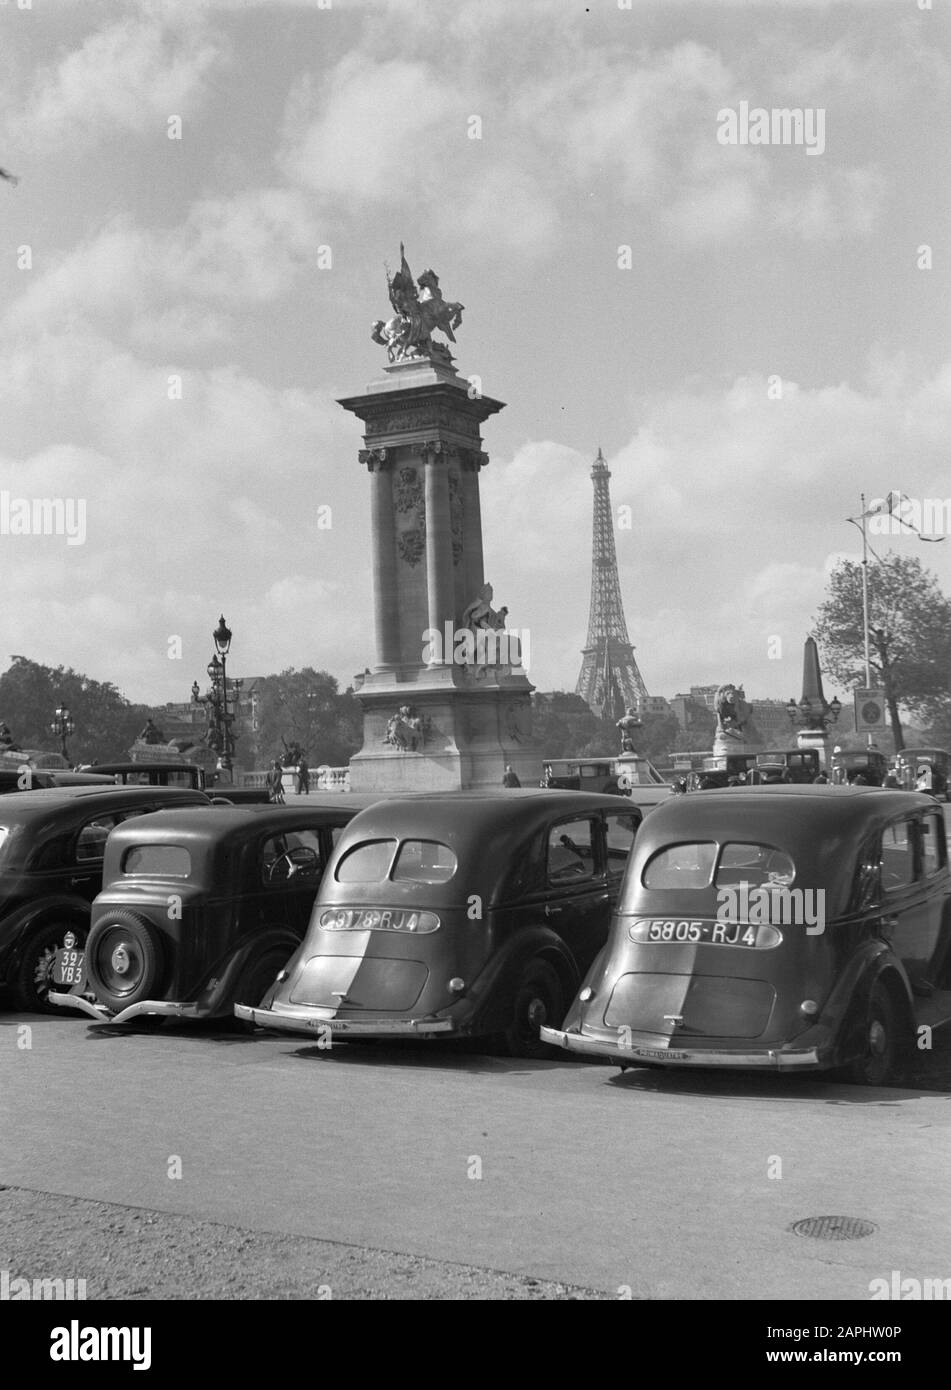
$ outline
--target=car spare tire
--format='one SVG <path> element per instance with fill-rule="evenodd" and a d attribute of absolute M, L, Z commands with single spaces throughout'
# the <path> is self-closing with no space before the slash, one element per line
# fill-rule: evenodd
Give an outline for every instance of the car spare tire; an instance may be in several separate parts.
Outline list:
<path fill-rule="evenodd" d="M 100 1002 L 117 1011 L 154 996 L 161 978 L 162 966 L 162 940 L 159 932 L 151 923 L 133 912 L 117 909 L 98 922 L 90 932 L 86 946 L 86 974 Z"/>

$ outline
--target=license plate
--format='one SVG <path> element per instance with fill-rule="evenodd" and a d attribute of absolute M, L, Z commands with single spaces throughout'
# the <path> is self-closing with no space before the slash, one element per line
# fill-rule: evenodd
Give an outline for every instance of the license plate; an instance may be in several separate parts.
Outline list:
<path fill-rule="evenodd" d="M 56 952 L 53 969 L 53 980 L 55 984 L 70 987 L 82 984 L 84 980 L 84 950 L 72 948 L 59 948 Z"/>
<path fill-rule="evenodd" d="M 630 940 L 639 943 L 705 944 L 759 948 L 776 946 L 782 939 L 780 933 L 771 925 L 725 920 L 656 919 L 641 919 L 629 927 Z"/>
<path fill-rule="evenodd" d="M 687 1057 L 687 1053 L 669 1050 L 659 1049 L 637 1048 L 633 1050 L 633 1055 L 647 1059 L 670 1060 L 683 1060 Z"/>

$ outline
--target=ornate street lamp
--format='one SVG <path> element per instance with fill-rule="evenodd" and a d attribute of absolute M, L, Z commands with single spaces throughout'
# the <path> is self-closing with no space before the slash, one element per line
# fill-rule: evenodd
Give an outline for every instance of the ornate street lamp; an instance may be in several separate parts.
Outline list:
<path fill-rule="evenodd" d="M 208 726 L 204 742 L 216 753 L 219 771 L 227 774 L 227 781 L 233 780 L 233 757 L 236 738 L 233 729 L 235 715 L 229 707 L 226 661 L 233 635 L 221 614 L 218 626 L 212 634 L 216 650 L 206 669 L 211 685 L 206 696 L 200 696 L 197 681 L 192 684 L 192 698 L 195 703 L 205 703 Z M 231 680 L 234 707 L 236 708 L 242 681 Z"/>
<path fill-rule="evenodd" d="M 62 755 L 68 763 L 69 757 L 67 745 L 67 738 L 75 731 L 75 723 L 68 708 L 62 704 L 56 708 L 54 717 L 50 724 L 50 731 L 53 736 L 60 738 Z"/>

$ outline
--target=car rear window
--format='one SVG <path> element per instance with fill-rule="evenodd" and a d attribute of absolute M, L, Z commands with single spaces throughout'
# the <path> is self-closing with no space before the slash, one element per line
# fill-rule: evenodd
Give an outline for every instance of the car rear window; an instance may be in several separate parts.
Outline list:
<path fill-rule="evenodd" d="M 188 877 L 191 871 L 190 853 L 183 846 L 159 844 L 150 844 L 129 848 L 123 857 L 121 866 L 123 875 L 159 876 L 164 877 Z"/>
<path fill-rule="evenodd" d="M 710 885 L 717 852 L 717 844 L 710 842 L 676 844 L 666 847 L 657 853 L 649 860 L 642 873 L 643 886 L 652 889 L 702 888 Z"/>
<path fill-rule="evenodd" d="M 345 883 L 364 883 L 379 882 L 386 879 L 397 844 L 396 839 L 386 839 L 364 842 L 359 844 L 345 854 L 336 867 L 335 876 L 337 881 Z"/>
<path fill-rule="evenodd" d="M 418 840 L 406 840 L 401 844 L 392 875 L 393 881 L 409 881 L 427 883 L 442 883 L 448 881 L 457 869 L 457 857 L 451 848 L 439 842 Z"/>
<path fill-rule="evenodd" d="M 790 855 L 771 846 L 741 842 L 727 842 L 719 849 L 714 842 L 691 842 L 666 847 L 649 860 L 642 873 L 642 883 L 648 889 L 699 889 L 713 885 L 719 888 L 741 884 L 787 886 L 794 881 L 795 867 Z"/>

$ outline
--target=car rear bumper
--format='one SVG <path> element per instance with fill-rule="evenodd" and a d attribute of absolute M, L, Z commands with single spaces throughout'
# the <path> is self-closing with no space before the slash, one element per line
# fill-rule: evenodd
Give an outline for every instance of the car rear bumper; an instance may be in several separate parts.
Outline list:
<path fill-rule="evenodd" d="M 49 1002 L 57 1006 L 81 1010 L 98 1023 L 121 1024 L 144 1015 L 153 1015 L 190 1019 L 198 1019 L 208 1016 L 208 1010 L 196 1004 L 187 1004 L 171 1001 L 141 1001 L 115 1013 L 103 1005 L 79 996 L 51 991 L 48 996 Z"/>
<path fill-rule="evenodd" d="M 584 1055 L 605 1056 L 623 1063 L 720 1068 L 787 1070 L 819 1068 L 822 1064 L 817 1048 L 791 1049 L 765 1049 L 754 1051 L 702 1048 L 658 1048 L 633 1044 L 626 1047 L 616 1040 L 587 1036 L 582 1034 L 543 1026 L 540 1031 L 543 1042 Z"/>
<path fill-rule="evenodd" d="M 329 1029 L 332 1034 L 369 1037 L 416 1036 L 450 1033 L 458 1029 L 453 1019 L 420 1018 L 416 1019 L 383 1019 L 378 1017 L 364 1020 L 315 1015 L 312 1010 L 278 1011 L 238 1004 L 234 1008 L 235 1017 L 263 1027 L 298 1033 L 311 1033 Z"/>

